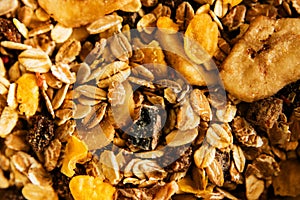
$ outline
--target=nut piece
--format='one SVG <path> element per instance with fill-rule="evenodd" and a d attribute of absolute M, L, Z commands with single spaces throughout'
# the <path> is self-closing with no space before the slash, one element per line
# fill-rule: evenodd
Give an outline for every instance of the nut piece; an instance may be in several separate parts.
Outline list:
<path fill-rule="evenodd" d="M 276 21 L 262 16 L 256 18 L 251 24 L 244 36 L 236 44 L 227 58 L 223 63 L 223 69 L 220 74 L 226 90 L 234 96 L 243 101 L 250 102 L 268 97 L 274 94 L 286 85 L 300 79 L 298 48 L 300 44 L 300 19 L 285 18 Z"/>
<path fill-rule="evenodd" d="M 126 5 L 131 3 L 133 0 L 119 0 L 105 1 L 107 0 L 95 1 L 91 0 L 85 1 L 79 1 L 67 0 L 63 1 L 59 0 L 39 0 L 38 2 L 41 7 L 50 15 L 57 21 L 67 27 L 77 27 L 88 24 L 98 19 L 106 14 L 110 13 L 121 8 Z"/>

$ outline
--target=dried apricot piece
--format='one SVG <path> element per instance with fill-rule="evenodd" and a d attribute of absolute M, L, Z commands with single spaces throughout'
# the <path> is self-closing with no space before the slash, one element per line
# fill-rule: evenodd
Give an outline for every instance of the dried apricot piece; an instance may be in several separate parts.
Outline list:
<path fill-rule="evenodd" d="M 33 74 L 29 73 L 25 73 L 15 82 L 18 84 L 17 91 L 17 102 L 20 103 L 19 109 L 21 113 L 26 113 L 24 114 L 28 117 L 32 116 L 35 114 L 38 107 L 39 99 L 39 88 L 37 82 L 36 76 Z"/>
<path fill-rule="evenodd" d="M 66 143 L 66 148 L 64 157 L 61 170 L 62 173 L 69 177 L 72 177 L 75 173 L 74 169 L 76 168 L 76 164 L 79 160 L 83 159 L 87 156 L 88 148 L 86 144 L 75 136 L 71 136 L 69 139 L 67 145 Z"/>
<path fill-rule="evenodd" d="M 217 49 L 218 37 L 218 27 L 216 23 L 212 19 L 209 14 L 205 13 L 201 13 L 194 16 L 194 17 L 189 24 L 185 33 L 184 44 L 184 48 L 187 55 L 191 60 L 198 64 L 203 63 L 211 58 L 214 54 Z"/>
<path fill-rule="evenodd" d="M 103 182 L 103 179 L 99 177 L 94 178 L 94 177 L 86 175 L 80 175 L 72 178 L 69 184 L 70 191 L 73 196 L 75 200 L 88 200 L 86 199 L 93 200 L 99 200 L 97 199 L 106 200 L 112 200 L 116 189 L 110 184 L 105 182 Z"/>
<path fill-rule="evenodd" d="M 171 18 L 164 16 L 163 17 L 159 17 L 157 21 L 157 27 L 162 31 L 168 34 L 173 34 L 177 33 L 179 29 L 179 25 L 173 22 Z"/>

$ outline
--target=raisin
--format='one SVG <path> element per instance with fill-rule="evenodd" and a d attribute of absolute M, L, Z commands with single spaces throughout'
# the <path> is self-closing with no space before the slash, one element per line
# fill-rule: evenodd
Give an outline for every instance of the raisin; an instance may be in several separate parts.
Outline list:
<path fill-rule="evenodd" d="M 160 135 L 161 123 L 161 118 L 159 114 L 159 110 L 156 106 L 151 106 L 143 105 L 139 118 L 133 125 L 129 130 L 127 133 L 129 137 L 128 140 L 129 145 L 132 145 L 143 150 L 151 150 L 155 149 L 158 143 Z"/>
<path fill-rule="evenodd" d="M 0 18 L 0 36 L 0 40 L 2 40 L 1 38 L 4 37 L 4 40 L 9 40 L 11 41 L 20 43 L 21 41 L 21 35 L 18 31 L 17 29 L 11 21 L 6 19 Z"/>
<path fill-rule="evenodd" d="M 168 153 L 170 152 L 166 153 L 170 156 L 171 155 L 176 155 L 176 157 L 180 157 L 179 158 L 166 167 L 165 170 L 172 173 L 181 172 L 183 172 L 189 168 L 191 164 L 192 160 L 191 156 L 192 154 L 192 148 L 190 147 L 185 150 L 181 155 L 180 152 L 182 151 L 178 151 L 178 147 L 172 150 L 176 152 L 174 152 L 170 154 Z"/>
<path fill-rule="evenodd" d="M 54 190 L 56 191 L 60 199 L 68 200 L 72 200 L 74 199 L 70 191 L 69 186 L 70 178 L 61 173 L 59 169 L 56 169 L 51 172 L 51 173 L 53 180 L 54 180 L 53 185 Z"/>
<path fill-rule="evenodd" d="M 245 118 L 253 124 L 258 126 L 263 130 L 272 128 L 274 124 L 278 119 L 279 116 L 281 112 L 282 114 L 283 101 L 280 99 L 271 97 L 269 98 L 258 101 L 255 102 L 250 105 Z"/>
<path fill-rule="evenodd" d="M 0 197 L 1 195 L 0 199 L 7 200 L 25 200 L 25 197 L 24 197 L 19 189 L 15 187 L 9 187 L 11 188 L 4 189 L 0 189 Z"/>
<path fill-rule="evenodd" d="M 41 115 L 36 115 L 32 117 L 31 116 L 32 126 L 33 126 L 28 133 L 26 138 L 29 144 L 30 144 L 34 151 L 38 152 L 42 152 L 50 143 L 54 136 L 54 123 L 45 116 Z"/>

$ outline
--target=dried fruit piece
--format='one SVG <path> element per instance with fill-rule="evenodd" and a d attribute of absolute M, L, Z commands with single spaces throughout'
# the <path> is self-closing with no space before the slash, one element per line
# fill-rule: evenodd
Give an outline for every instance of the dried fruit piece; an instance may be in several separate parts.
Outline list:
<path fill-rule="evenodd" d="M 54 126 L 53 121 L 49 120 L 47 117 L 40 115 L 36 115 L 32 117 L 31 118 L 31 119 L 33 126 L 30 130 L 28 134 L 27 133 L 26 138 L 28 142 L 36 152 L 42 152 L 49 144 L 53 138 L 54 136 Z"/>
<path fill-rule="evenodd" d="M 26 73 L 19 78 L 16 82 L 18 84 L 17 91 L 17 102 L 20 103 L 19 108 L 20 112 L 25 114 L 28 117 L 33 116 L 36 112 L 38 107 L 39 101 L 39 88 L 37 82 L 36 76 L 34 74 Z"/>
<path fill-rule="evenodd" d="M 274 94 L 286 85 L 300 79 L 298 48 L 300 45 L 300 19 L 285 18 L 277 20 L 270 19 L 262 16 L 256 18 L 251 24 L 244 36 L 237 42 L 229 55 L 223 63 L 223 69 L 220 73 L 222 79 L 226 90 L 238 99 L 245 101 L 250 102 L 268 97 Z"/>
<path fill-rule="evenodd" d="M 21 35 L 18 31 L 17 29 L 11 21 L 7 19 L 0 18 L 0 38 L 2 38 L 2 34 L 7 40 L 11 41 L 16 42 L 21 42 Z M 13 1 L 9 3 L 5 1 L 6 2 L 2 1 L 0 2 L 0 15 L 2 15 L 1 13 L 4 12 L 2 9 L 5 9 L 5 13 L 6 12 L 8 11 L 6 7 L 7 6 L 18 6 L 18 1 L 14 0 Z"/>
<path fill-rule="evenodd" d="M 191 60 L 198 64 L 201 64 L 209 60 L 214 54 L 217 49 L 218 37 L 218 27 L 216 23 L 212 21 L 212 19 L 209 14 L 204 13 L 193 16 L 195 17 L 190 21 L 185 33 L 184 44 L 184 48 L 186 53 Z"/>
<path fill-rule="evenodd" d="M 300 162 L 297 160 L 289 160 L 285 161 L 282 161 L 280 164 L 281 171 L 280 171 L 279 175 L 273 178 L 273 182 L 274 190 L 275 195 L 286 196 L 291 196 L 295 197 L 300 195 L 300 188 L 298 183 L 300 182 L 300 177 L 298 171 L 300 167 Z"/>
<path fill-rule="evenodd" d="M 69 139 L 67 144 L 61 170 L 62 173 L 69 177 L 73 176 L 75 173 L 74 169 L 76 168 L 76 164 L 79 160 L 84 159 L 87 155 L 88 149 L 85 143 L 79 139 L 75 136 L 71 136 Z"/>
<path fill-rule="evenodd" d="M 282 112 L 283 102 L 283 100 L 276 98 L 271 97 L 255 102 L 249 106 L 249 108 L 246 114 L 246 119 L 253 123 L 254 124 L 260 127 L 262 130 L 271 129 L 276 121 L 277 121 L 279 117 Z"/>
<path fill-rule="evenodd" d="M 109 183 L 103 182 L 103 180 L 99 177 L 93 178 L 95 177 L 84 175 L 80 175 L 72 178 L 69 185 L 72 194 L 75 200 L 87 200 L 85 199 L 94 200 L 99 200 L 97 199 L 106 200 L 112 200 L 116 189 L 111 185 Z"/>

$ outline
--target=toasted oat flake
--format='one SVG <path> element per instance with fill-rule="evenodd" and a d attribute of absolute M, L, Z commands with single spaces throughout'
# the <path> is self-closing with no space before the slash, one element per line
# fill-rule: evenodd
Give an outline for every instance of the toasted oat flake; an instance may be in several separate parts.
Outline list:
<path fill-rule="evenodd" d="M 23 65 L 26 69 L 27 70 L 32 72 L 45 73 L 49 71 L 52 64 L 52 63 L 49 57 L 46 53 L 39 49 L 33 48 L 23 51 L 19 56 L 18 59 L 21 65 Z"/>
<path fill-rule="evenodd" d="M 73 29 L 71 28 L 64 27 L 64 26 L 59 23 L 55 25 L 51 32 L 51 36 L 52 40 L 53 40 L 57 43 L 62 43 L 66 41 L 67 41 L 67 40 L 71 35 L 73 31 Z"/>
<path fill-rule="evenodd" d="M 25 50 L 30 49 L 33 47 L 25 44 L 24 44 L 11 41 L 3 41 L 1 43 L 0 42 L 1 46 L 11 49 L 18 50 Z"/>
<path fill-rule="evenodd" d="M 104 16 L 97 20 L 93 22 L 89 25 L 87 27 L 87 31 L 91 34 L 95 34 L 103 32 L 111 28 L 112 27 L 122 23 L 123 20 L 122 17 L 118 16 L 119 15 L 111 14 L 113 15 L 108 15 Z"/>
<path fill-rule="evenodd" d="M 9 107 L 5 107 L 3 111 L 2 112 L 0 119 L 0 124 L 1 132 L 0 137 L 4 138 L 12 131 L 16 124 L 18 119 L 18 112 L 14 109 Z"/>
<path fill-rule="evenodd" d="M 52 65 L 51 67 L 51 71 L 53 75 L 54 76 L 59 80 L 63 82 L 63 83 L 70 84 L 74 83 L 76 80 L 76 78 L 75 73 L 70 71 L 70 66 L 68 64 L 62 63 L 57 63 L 56 65 Z"/>
<path fill-rule="evenodd" d="M 17 19 L 15 18 L 14 17 L 13 22 L 20 33 L 21 33 L 26 40 L 28 37 L 28 30 L 26 26 L 24 25 L 26 24 L 24 24 Z"/>

